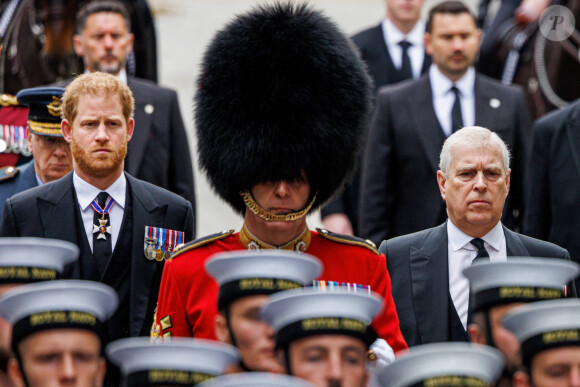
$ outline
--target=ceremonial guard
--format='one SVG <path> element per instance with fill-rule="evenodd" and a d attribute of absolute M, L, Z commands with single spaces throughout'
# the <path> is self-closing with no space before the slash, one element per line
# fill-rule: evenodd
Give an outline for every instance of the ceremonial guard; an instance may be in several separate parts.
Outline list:
<path fill-rule="evenodd" d="M 384 256 L 380 255 L 372 244 L 358 238 L 337 235 L 321 229 L 312 232 L 307 226 L 305 216 L 325 203 L 341 187 L 353 171 L 370 110 L 370 80 L 353 45 L 330 19 L 306 5 L 275 4 L 261 6 L 236 18 L 216 35 L 205 54 L 196 97 L 196 125 L 201 167 L 207 174 L 216 192 L 239 213 L 244 216 L 244 224 L 240 232 L 226 231 L 203 238 L 178 248 L 166 264 L 161 283 L 153 335 L 172 336 L 190 336 L 216 339 L 214 321 L 218 311 L 218 283 L 205 271 L 205 264 L 211 255 L 222 251 L 277 249 L 307 252 L 320 260 L 324 268 L 319 279 L 322 284 L 344 283 L 354 287 L 367 287 L 385 298 L 382 311 L 373 323 L 374 330 L 396 351 L 407 347 L 400 330 Z"/>
<path fill-rule="evenodd" d="M 152 342 L 146 337 L 121 339 L 111 343 L 105 348 L 108 359 L 120 367 L 123 375 L 123 386 L 127 387 L 180 386 L 193 386 L 225 373 L 228 367 L 238 361 L 239 355 L 236 349 L 229 345 L 212 341 L 199 339 L 177 339 L 165 342 Z"/>
<path fill-rule="evenodd" d="M 4 201 L 15 194 L 26 190 L 61 178 L 72 170 L 72 157 L 69 145 L 65 141 L 60 127 L 61 121 L 61 99 L 64 89 L 57 87 L 39 87 L 21 90 L 17 95 L 18 102 L 24 106 L 28 106 L 28 124 L 22 130 L 23 135 L 19 139 L 25 141 L 25 145 L 16 147 L 22 152 L 27 152 L 34 155 L 34 159 L 18 167 L 12 166 L 6 167 L 0 170 L 0 220 L 3 213 Z M 3 144 L 0 139 L 0 149 Z M 12 145 L 10 149 L 16 149 Z"/>

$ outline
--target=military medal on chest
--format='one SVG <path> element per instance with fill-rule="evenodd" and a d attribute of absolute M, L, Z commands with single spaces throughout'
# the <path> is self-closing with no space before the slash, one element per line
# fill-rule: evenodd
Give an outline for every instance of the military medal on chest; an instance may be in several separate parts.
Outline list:
<path fill-rule="evenodd" d="M 103 209 L 101 208 L 95 199 L 91 204 L 92 208 L 102 217 L 98 220 L 99 224 L 93 224 L 93 229 L 92 233 L 94 234 L 98 233 L 97 238 L 107 240 L 107 234 L 111 235 L 111 226 L 106 224 L 110 222 L 109 221 L 108 215 L 111 208 L 115 203 L 111 196 Z"/>
<path fill-rule="evenodd" d="M 144 252 L 147 259 L 159 261 L 168 260 L 176 247 L 184 242 L 184 233 L 181 231 L 174 230 L 157 227 L 145 226 Z"/>

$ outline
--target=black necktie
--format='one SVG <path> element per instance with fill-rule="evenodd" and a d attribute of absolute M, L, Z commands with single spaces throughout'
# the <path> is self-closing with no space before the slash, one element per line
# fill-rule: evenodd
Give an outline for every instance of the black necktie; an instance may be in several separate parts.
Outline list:
<path fill-rule="evenodd" d="M 455 97 L 455 101 L 452 108 L 451 113 L 452 132 L 455 132 L 463 127 L 463 123 L 461 109 L 461 104 L 460 100 L 459 91 L 454 85 L 451 89 Z"/>
<path fill-rule="evenodd" d="M 474 238 L 470 243 L 477 248 L 477 254 L 475 258 L 473 259 L 472 264 L 483 262 L 489 262 L 490 260 L 488 251 L 485 249 L 483 240 L 479 238 Z"/>
<path fill-rule="evenodd" d="M 408 54 L 408 49 L 412 44 L 404 39 L 398 43 L 402 50 L 402 56 L 401 67 L 399 72 L 401 80 L 408 79 L 413 77 L 410 58 Z"/>
<path fill-rule="evenodd" d="M 103 273 L 112 254 L 112 249 L 109 214 L 100 214 L 95 211 L 94 215 L 93 224 L 100 229 L 93 227 L 93 255 L 96 261 L 98 267 L 101 274 Z M 105 208 L 107 199 L 109 195 L 105 192 L 100 192 L 97 197 L 97 202 L 101 209 Z M 106 231 L 108 227 L 110 231 Z"/>

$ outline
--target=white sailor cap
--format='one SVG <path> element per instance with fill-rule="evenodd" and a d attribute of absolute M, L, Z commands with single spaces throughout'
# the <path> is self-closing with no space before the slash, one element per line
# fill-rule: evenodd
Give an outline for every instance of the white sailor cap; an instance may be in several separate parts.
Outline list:
<path fill-rule="evenodd" d="M 266 372 L 246 372 L 220 376 L 203 383 L 198 387 L 314 387 L 314 385 L 302 379 L 288 375 L 268 373 Z"/>
<path fill-rule="evenodd" d="M 27 283 L 59 279 L 64 271 L 65 265 L 69 264 L 77 260 L 79 255 L 79 248 L 74 244 L 70 242 L 60 240 L 41 238 L 21 237 L 19 238 L 0 238 L 0 284 Z"/>
<path fill-rule="evenodd" d="M 476 264 L 466 268 L 463 272 L 470 282 L 470 286 L 474 304 L 474 311 L 485 310 L 497 305 L 519 302 L 531 302 L 544 300 L 557 299 L 565 297 L 566 284 L 577 276 L 580 271 L 580 264 L 562 259 L 546 258 L 510 257 L 507 261 Z"/>
<path fill-rule="evenodd" d="M 580 346 L 580 299 L 564 299 L 560 300 L 545 301 L 521 306 L 507 313 L 502 320 L 502 324 L 516 335 L 521 345 L 521 351 L 524 364 L 529 365 L 534 355 L 545 350 L 561 347 L 572 346 Z"/>
<path fill-rule="evenodd" d="M 303 287 L 319 276 L 322 270 L 322 265 L 318 259 L 310 255 L 291 252 L 273 250 L 256 252 L 242 251 L 221 253 L 213 256 L 206 264 L 206 271 L 216 279 L 220 286 L 218 301 L 218 306 L 220 310 L 240 298 L 253 295 L 268 295 L 280 291 Z"/>
<path fill-rule="evenodd" d="M 39 331 L 54 329 L 67 328 L 83 329 L 92 331 L 101 336 L 102 332 L 102 324 L 112 316 L 118 306 L 118 296 L 114 289 L 102 283 L 80 280 L 56 280 L 23 285 L 5 292 L 0 299 L 0 315 L 13 325 L 12 341 L 13 349 L 24 338 Z"/>
<path fill-rule="evenodd" d="M 106 349 L 107 358 L 120 367 L 127 387 L 148 386 L 190 386 L 195 385 L 224 373 L 227 367 L 239 360 L 239 354 L 236 348 L 227 344 L 209 340 L 185 338 L 174 338 L 160 342 L 151 342 L 149 338 L 143 337 L 138 337 L 118 340 L 109 344 Z"/>
<path fill-rule="evenodd" d="M 410 348 L 408 352 L 399 357 L 392 363 L 383 368 L 379 375 L 378 380 L 382 386 L 399 387 L 423 386 L 427 387 L 452 386 L 491 386 L 500 377 L 504 364 L 503 356 L 497 349 L 487 346 L 469 343 L 455 342 L 427 344 Z"/>
<path fill-rule="evenodd" d="M 316 288 L 304 288 L 280 292 L 270 296 L 268 302 L 262 309 L 262 317 L 276 331 L 276 347 L 284 347 L 290 342 L 304 337 L 325 334 L 339 334 L 352 336 L 361 340 L 369 345 L 376 339 L 376 335 L 369 326 L 374 316 L 381 310 L 382 302 L 381 297 L 373 293 L 353 293 L 340 289 L 326 292 L 322 292 Z"/>

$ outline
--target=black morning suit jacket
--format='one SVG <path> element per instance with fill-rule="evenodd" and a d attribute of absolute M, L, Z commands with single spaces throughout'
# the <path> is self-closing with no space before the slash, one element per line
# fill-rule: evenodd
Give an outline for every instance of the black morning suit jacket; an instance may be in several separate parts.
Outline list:
<path fill-rule="evenodd" d="M 379 88 L 385 85 L 393 84 L 404 80 L 400 75 L 399 71 L 394 65 L 389 52 L 383 35 L 382 24 L 363 31 L 353 36 L 352 40 L 360 51 L 362 60 L 367 64 L 367 69 L 373 81 L 373 97 Z M 343 213 L 347 215 L 351 221 L 355 235 L 359 235 L 358 228 L 359 215 L 358 210 L 360 182 L 360 162 L 362 156 L 359 160 L 359 165 L 350 183 L 345 186 L 345 189 L 329 202 L 321 211 L 322 218 L 335 213 Z M 431 57 L 426 54 L 421 71 L 421 73 L 425 73 L 428 69 L 431 63 Z"/>
<path fill-rule="evenodd" d="M 125 292 L 128 300 L 124 305 L 122 299 L 119 307 L 125 305 L 128 309 L 117 313 L 129 315 L 128 333 L 115 331 L 111 335 L 115 337 L 148 335 L 153 319 L 164 262 L 150 261 L 144 256 L 144 244 L 145 226 L 160 227 L 184 232 L 184 238 L 186 242 L 193 238 L 193 212 L 190 203 L 178 196 L 158 187 L 134 178 L 126 173 L 127 183 L 130 195 L 127 199 L 131 206 L 132 214 L 131 235 L 120 235 L 115 248 L 115 252 L 121 240 L 125 240 L 130 246 L 131 256 L 118 252 L 119 258 L 125 260 L 122 265 L 109 264 L 100 281 L 114 286 L 121 298 Z M 79 260 L 65 269 L 65 279 L 96 279 L 89 266 L 94 261 L 85 233 L 73 184 L 72 172 L 61 179 L 17 194 L 6 201 L 0 232 L 0 237 L 38 237 L 65 240 L 77 244 L 81 250 Z M 125 264 L 131 268 L 124 280 L 119 282 L 119 271 L 126 269 Z M 126 230 L 124 221 L 121 230 Z"/>
<path fill-rule="evenodd" d="M 533 143 L 525 183 L 526 202 L 523 229 L 524 233 L 533 237 L 550 241 L 567 249 L 570 253 L 572 260 L 580 263 L 580 239 L 578 231 L 580 227 L 580 99 L 567 108 L 552 112 L 537 121 L 533 128 Z M 580 279 L 576 279 L 576 287 L 580 287 Z"/>
<path fill-rule="evenodd" d="M 401 331 L 409 347 L 429 343 L 451 341 L 449 329 L 450 320 L 448 311 L 456 311 L 449 294 L 448 263 L 448 247 L 447 224 L 443 223 L 437 227 L 384 241 L 378 251 L 385 254 L 392 283 L 392 292 L 399 318 Z M 551 243 L 538 240 L 513 232 L 503 226 L 506 242 L 506 252 L 508 257 L 524 256 L 557 258 L 570 260 L 568 252 L 564 249 Z M 569 295 L 575 297 L 576 291 L 572 283 L 572 288 L 568 290 Z"/>
<path fill-rule="evenodd" d="M 132 77 L 128 77 L 128 86 L 132 91 L 135 102 L 135 128 L 132 138 L 129 142 L 127 156 L 125 162 L 125 170 L 135 177 L 168 190 L 179 195 L 190 202 L 194 211 L 194 237 L 195 233 L 196 203 L 194 185 L 194 176 L 190 150 L 178 102 L 176 91 L 167 88 L 161 87 L 150 81 Z M 61 87 L 66 87 L 73 79 L 69 79 L 55 84 Z"/>
<path fill-rule="evenodd" d="M 362 171 L 359 214 L 361 236 L 370 239 L 378 245 L 384 240 L 436 226 L 446 219 L 445 205 L 441 197 L 436 178 L 441 148 L 446 138 L 433 108 L 431 87 L 428 74 L 419 79 L 381 88 L 377 96 L 376 107 L 365 149 Z M 508 228 L 515 228 L 514 210 L 521 211 L 523 206 L 522 195 L 523 170 L 527 152 L 530 122 L 522 91 L 519 87 L 505 86 L 490 78 L 477 74 L 475 80 L 475 123 L 496 132 L 508 146 L 512 155 L 510 168 L 512 169 L 510 191 L 504 210 L 502 221 Z"/>

